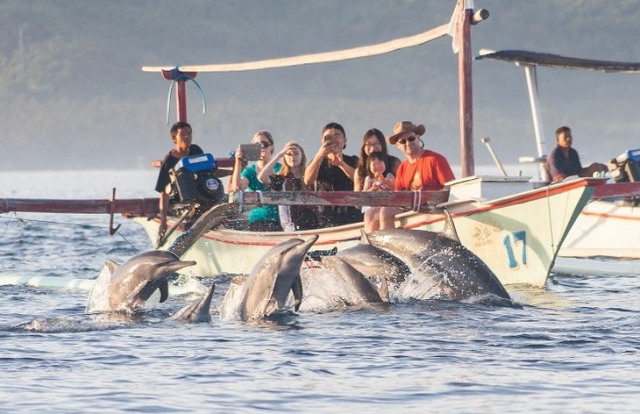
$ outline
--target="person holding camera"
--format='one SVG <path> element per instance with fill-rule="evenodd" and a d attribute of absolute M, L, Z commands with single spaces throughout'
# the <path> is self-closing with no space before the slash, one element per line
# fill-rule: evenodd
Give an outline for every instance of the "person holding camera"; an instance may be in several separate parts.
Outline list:
<path fill-rule="evenodd" d="M 255 164 L 242 168 L 247 159 L 245 152 L 252 148 L 240 145 L 235 152 L 235 164 L 229 186 L 229 191 L 270 191 L 258 180 L 258 176 L 266 167 L 268 175 L 272 175 L 278 172 L 281 167 L 281 163 L 276 163 L 271 168 L 270 163 L 274 149 L 274 140 L 271 134 L 267 131 L 258 131 L 254 136 L 251 142 L 259 148 L 259 156 Z M 250 210 L 248 222 L 250 231 L 282 231 L 280 224 L 277 206 L 263 206 Z"/>
<path fill-rule="evenodd" d="M 354 185 L 353 178 L 358 162 L 358 157 L 342 154 L 346 146 L 347 138 L 344 128 L 340 124 L 333 122 L 326 125 L 323 129 L 321 146 L 306 170 L 304 178 L 304 182 L 309 188 L 313 188 L 317 191 L 353 191 Z M 362 214 L 360 210 L 354 207 L 326 207 L 319 207 L 320 226 L 329 227 L 362 221 Z"/>
<path fill-rule="evenodd" d="M 159 207 L 160 213 L 160 224 L 158 236 L 161 238 L 165 235 L 167 228 L 167 212 L 169 209 L 169 204 L 170 200 L 169 195 L 166 191 L 167 186 L 171 181 L 169 173 L 184 156 L 203 154 L 203 150 L 198 146 L 192 143 L 192 128 L 188 122 L 177 122 L 171 127 L 170 134 L 175 146 L 165 157 L 160 166 L 160 171 L 156 183 L 155 190 L 160 193 Z"/>

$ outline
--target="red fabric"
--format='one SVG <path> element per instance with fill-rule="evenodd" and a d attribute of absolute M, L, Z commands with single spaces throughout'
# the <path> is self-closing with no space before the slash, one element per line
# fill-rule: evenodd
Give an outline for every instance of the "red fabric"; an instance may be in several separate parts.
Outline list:
<path fill-rule="evenodd" d="M 408 160 L 403 161 L 397 170 L 396 177 L 395 190 L 439 190 L 443 188 L 445 182 L 455 179 L 455 177 L 448 162 L 444 156 L 433 151 L 425 150 L 422 155 L 415 164 L 410 164 Z"/>

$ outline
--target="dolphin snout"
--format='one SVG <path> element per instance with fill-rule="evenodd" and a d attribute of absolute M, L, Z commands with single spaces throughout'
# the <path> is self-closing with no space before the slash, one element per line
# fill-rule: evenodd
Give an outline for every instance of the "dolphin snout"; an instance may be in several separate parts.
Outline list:
<path fill-rule="evenodd" d="M 197 261 L 173 261 L 175 262 L 170 262 L 166 263 L 163 267 L 168 271 L 173 272 L 177 271 L 183 268 L 196 265 Z"/>

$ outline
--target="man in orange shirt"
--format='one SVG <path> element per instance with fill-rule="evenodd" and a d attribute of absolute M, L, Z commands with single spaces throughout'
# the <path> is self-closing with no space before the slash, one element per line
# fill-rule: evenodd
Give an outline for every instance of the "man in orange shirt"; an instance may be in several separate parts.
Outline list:
<path fill-rule="evenodd" d="M 395 191 L 408 190 L 438 190 L 443 189 L 445 182 L 456 179 L 447 160 L 443 155 L 429 150 L 424 149 L 424 144 L 421 138 L 426 131 L 424 125 L 415 125 L 409 121 L 404 121 L 396 124 L 394 128 L 394 135 L 387 138 L 388 142 L 395 145 L 404 153 L 406 160 L 402 162 L 397 171 L 395 186 Z M 394 216 L 400 211 L 396 207 L 384 207 L 381 212 L 381 229 L 389 229 L 394 228 Z"/>

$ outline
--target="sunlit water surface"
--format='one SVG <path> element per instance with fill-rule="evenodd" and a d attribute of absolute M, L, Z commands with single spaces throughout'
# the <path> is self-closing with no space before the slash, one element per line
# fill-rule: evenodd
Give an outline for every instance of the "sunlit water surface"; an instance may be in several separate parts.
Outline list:
<path fill-rule="evenodd" d="M 173 296 L 163 305 L 152 303 L 138 320 L 104 320 L 84 314 L 87 292 L 83 290 L 60 290 L 20 286 L 0 286 L 0 412 L 148 412 L 251 412 L 262 410 L 276 412 L 541 413 L 635 413 L 640 405 L 640 282 L 634 275 L 554 275 L 545 289 L 508 288 L 522 309 L 435 301 L 290 316 L 259 324 L 220 321 L 216 309 L 212 323 L 186 325 L 165 320 L 194 296 Z M 106 259 L 120 261 L 152 247 L 142 228 L 120 217 L 121 231 L 115 236 L 107 235 L 108 220 L 105 216 L 0 214 L 0 276 L 46 276 L 89 279 L 98 276 Z M 155 170 L 120 172 L 76 172 L 0 173 L 0 197 L 73 198 L 108 198 L 114 185 L 120 197 L 150 197 L 155 180 Z M 215 308 L 229 287 L 229 276 L 216 279 Z"/>

